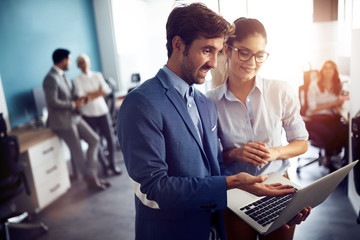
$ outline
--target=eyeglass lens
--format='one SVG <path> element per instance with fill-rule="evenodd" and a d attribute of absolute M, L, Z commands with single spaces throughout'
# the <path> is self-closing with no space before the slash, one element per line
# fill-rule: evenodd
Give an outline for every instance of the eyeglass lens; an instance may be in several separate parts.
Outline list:
<path fill-rule="evenodd" d="M 250 60 L 254 55 L 255 57 L 256 62 L 261 63 L 265 62 L 267 59 L 269 55 L 269 54 L 265 52 L 261 52 L 254 54 L 250 51 L 245 49 L 238 49 L 234 47 L 230 47 L 234 50 L 238 52 L 238 56 L 241 61 L 246 61 Z"/>

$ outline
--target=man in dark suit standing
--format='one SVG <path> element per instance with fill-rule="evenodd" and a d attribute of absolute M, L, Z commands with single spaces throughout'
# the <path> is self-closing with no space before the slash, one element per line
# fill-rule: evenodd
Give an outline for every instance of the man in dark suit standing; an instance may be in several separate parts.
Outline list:
<path fill-rule="evenodd" d="M 80 171 L 88 185 L 89 188 L 99 190 L 104 190 L 110 186 L 110 183 L 97 177 L 96 162 L 99 149 L 99 137 L 83 119 L 78 113 L 78 109 L 86 102 L 86 97 L 76 99 L 72 91 L 72 85 L 67 78 L 64 71 L 68 70 L 70 65 L 71 56 L 69 51 L 65 49 L 56 49 L 53 53 L 52 57 L 54 65 L 44 79 L 43 84 L 43 88 L 45 93 L 48 110 L 48 126 L 61 138 L 65 141 L 70 150 L 71 156 L 76 165 L 76 169 Z M 86 158 L 81 147 L 80 139 L 84 139 L 88 144 L 88 148 Z"/>

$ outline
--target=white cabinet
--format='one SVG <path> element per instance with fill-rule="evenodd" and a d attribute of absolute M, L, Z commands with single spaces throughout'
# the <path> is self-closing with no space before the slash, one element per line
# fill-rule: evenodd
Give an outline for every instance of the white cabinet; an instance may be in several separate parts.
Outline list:
<path fill-rule="evenodd" d="M 26 178 L 30 187 L 31 195 L 23 195 L 21 203 L 26 205 L 26 208 L 30 211 L 38 212 L 53 202 L 66 192 L 70 187 L 69 173 L 68 170 L 64 155 L 63 145 L 58 137 L 49 130 L 47 129 L 38 132 L 35 131 L 31 133 L 27 132 L 27 136 L 19 135 L 20 148 L 26 143 L 28 143 L 27 148 L 19 150 L 21 151 L 20 159 L 25 167 Z M 33 142 L 30 145 L 28 142 L 29 141 Z"/>

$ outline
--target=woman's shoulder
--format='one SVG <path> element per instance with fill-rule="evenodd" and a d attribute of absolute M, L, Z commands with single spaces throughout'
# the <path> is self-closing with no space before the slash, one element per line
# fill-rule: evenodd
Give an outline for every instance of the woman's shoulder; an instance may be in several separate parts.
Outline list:
<path fill-rule="evenodd" d="M 73 81 L 75 82 L 73 83 L 78 83 L 82 81 L 83 77 L 82 74 L 80 74 L 76 76 Z"/>
<path fill-rule="evenodd" d="M 103 80 L 104 78 L 102 73 L 100 72 L 93 72 L 92 70 L 90 77 L 91 75 L 93 79 L 94 77 L 98 80 Z"/>
<path fill-rule="evenodd" d="M 220 85 L 213 89 L 209 90 L 206 94 L 206 96 L 212 100 L 212 101 L 217 102 L 222 96 L 225 92 L 226 87 L 226 83 L 224 83 Z"/>
<path fill-rule="evenodd" d="M 274 90 L 279 90 L 277 91 L 284 90 L 293 89 L 293 88 L 288 82 L 283 80 L 269 79 L 263 79 L 263 83 L 265 88 L 268 88 Z"/>

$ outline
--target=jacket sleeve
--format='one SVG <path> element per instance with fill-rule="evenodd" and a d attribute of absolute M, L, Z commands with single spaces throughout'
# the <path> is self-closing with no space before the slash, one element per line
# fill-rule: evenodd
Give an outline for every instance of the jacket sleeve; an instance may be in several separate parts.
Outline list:
<path fill-rule="evenodd" d="M 48 106 L 54 109 L 67 111 L 69 110 L 73 110 L 73 106 L 71 98 L 66 98 L 64 93 L 63 92 L 61 97 L 60 95 L 60 91 L 59 86 L 55 77 L 54 75 L 48 74 L 45 78 L 43 84 L 43 86 Z"/>
<path fill-rule="evenodd" d="M 157 209 L 174 208 L 189 208 L 198 209 L 202 208 L 219 209 L 225 209 L 227 204 L 226 193 L 226 181 L 224 176 L 209 176 L 205 177 L 189 176 L 176 176 L 168 174 L 168 161 L 174 161 L 171 159 L 167 159 L 167 151 L 178 151 L 174 145 L 171 150 L 166 147 L 166 140 L 167 124 L 164 123 L 163 112 L 149 101 L 145 95 L 134 90 L 124 99 L 120 109 L 117 122 L 118 136 L 122 151 L 123 151 L 125 164 L 129 175 L 133 183 L 136 196 L 141 200 L 143 204 L 149 207 Z M 187 161 L 191 162 L 191 159 L 183 159 L 180 161 Z M 179 151 L 179 155 L 181 160 L 181 151 Z M 185 132 L 180 134 L 189 134 Z"/>

